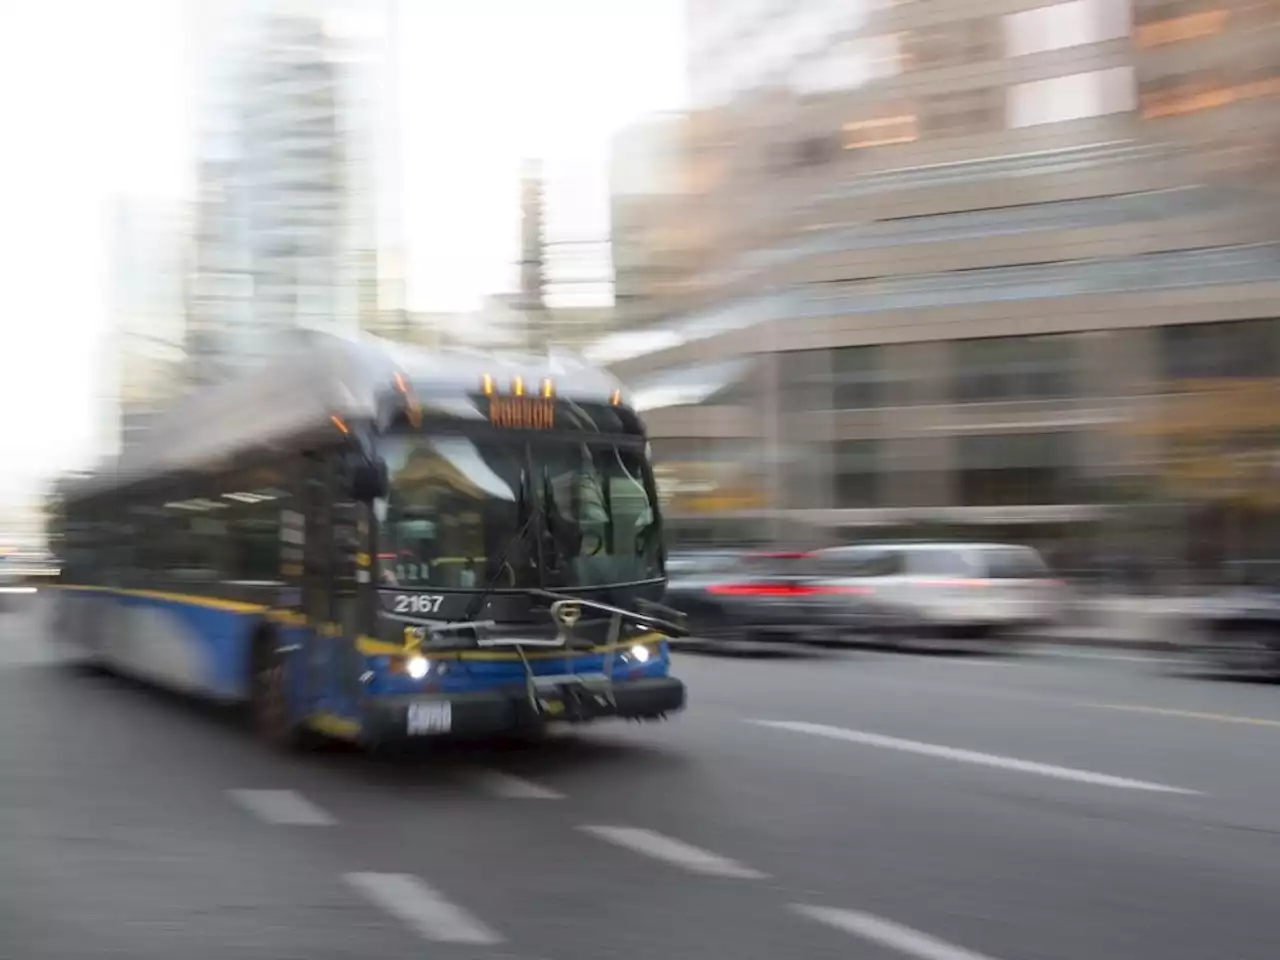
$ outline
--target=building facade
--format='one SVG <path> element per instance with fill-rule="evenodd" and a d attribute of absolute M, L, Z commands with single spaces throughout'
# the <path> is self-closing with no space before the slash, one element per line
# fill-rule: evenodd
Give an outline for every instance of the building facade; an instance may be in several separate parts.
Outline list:
<path fill-rule="evenodd" d="M 342 0 L 244 0 L 208 11 L 201 22 L 204 69 L 198 154 L 196 243 L 189 295 L 189 379 L 198 382 L 214 381 L 270 355 L 290 329 L 301 327 L 347 333 L 382 324 L 387 313 L 404 310 L 397 219 L 385 223 L 389 192 L 399 194 L 398 169 L 387 154 L 396 150 L 387 103 L 398 83 L 390 39 L 394 31 L 394 2 L 358 6 Z"/>
<path fill-rule="evenodd" d="M 1195 146 L 1208 173 L 1246 182 L 1280 198 L 1280 3 L 1270 0 L 1135 0 L 1133 37 L 1139 81 L 1140 112 L 1149 130 L 1169 139 Z"/>
<path fill-rule="evenodd" d="M 713 253 L 680 295 L 662 298 L 645 318 L 594 348 L 646 402 L 656 456 L 726 491 L 672 514 L 690 528 L 749 528 L 763 537 L 825 540 L 876 527 L 953 528 L 1054 542 L 1110 516 L 1111 504 L 1133 500 L 1167 454 L 1164 442 L 1132 430 L 1183 390 L 1185 382 L 1280 377 L 1280 222 L 1258 201 L 1260 187 L 1207 163 L 1213 109 L 1184 113 L 1180 132 L 1150 116 L 1150 52 L 1121 0 L 1030 0 L 784 4 L 701 0 L 690 4 L 691 81 L 704 121 L 685 158 L 699 186 L 699 228 Z M 1206 47 L 1201 56 L 1226 64 L 1231 57 Z"/>
<path fill-rule="evenodd" d="M 683 114 L 668 114 L 645 119 L 619 132 L 612 141 L 609 170 L 611 253 L 614 275 L 614 297 L 620 326 L 651 318 L 654 303 L 660 304 L 679 290 L 676 285 L 692 268 L 682 230 L 692 212 L 686 157 L 691 118 Z"/>
<path fill-rule="evenodd" d="M 129 443 L 136 420 L 177 393 L 181 387 L 181 370 L 184 357 L 184 280 L 187 268 L 189 213 L 181 204 L 122 197 L 114 205 L 110 233 L 109 254 L 111 294 L 110 321 L 104 358 L 103 395 L 98 406 L 103 416 L 102 452 L 111 456 Z"/>

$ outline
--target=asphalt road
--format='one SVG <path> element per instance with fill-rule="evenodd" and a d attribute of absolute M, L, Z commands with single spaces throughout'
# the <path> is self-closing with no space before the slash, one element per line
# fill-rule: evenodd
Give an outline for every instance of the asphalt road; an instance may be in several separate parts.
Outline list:
<path fill-rule="evenodd" d="M 447 749 L 391 762 L 338 749 L 298 760 L 270 756 L 226 715 L 61 663 L 34 602 L 0 617 L 0 958 L 66 960 L 81 958 L 521 958 L 525 960 L 636 960 L 919 957 L 934 960 L 1271 960 L 1280 954 L 1280 687 L 1207 680 L 1176 664 L 1123 655 L 1046 652 L 1010 660 L 853 653 L 798 659 L 679 658 L 692 703 L 685 716 L 657 726 L 602 726 L 534 748 Z"/>

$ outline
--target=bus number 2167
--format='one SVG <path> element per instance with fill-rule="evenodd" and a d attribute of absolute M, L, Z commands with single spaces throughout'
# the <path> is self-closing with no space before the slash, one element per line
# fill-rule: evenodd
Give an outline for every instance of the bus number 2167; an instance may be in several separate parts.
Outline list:
<path fill-rule="evenodd" d="M 400 594 L 394 598 L 394 612 L 400 614 L 430 614 L 438 611 L 444 598 L 440 595 L 410 594 Z"/>

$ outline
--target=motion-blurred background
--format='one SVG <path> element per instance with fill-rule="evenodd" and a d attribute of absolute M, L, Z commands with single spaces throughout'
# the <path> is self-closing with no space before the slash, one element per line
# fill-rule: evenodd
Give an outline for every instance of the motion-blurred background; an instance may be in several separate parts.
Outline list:
<path fill-rule="evenodd" d="M 262 360 L 291 326 L 357 331 L 428 345 L 569 346 L 615 368 L 647 410 L 674 546 L 815 545 L 887 536 L 984 538 L 1035 545 L 1067 576 L 1158 592 L 1217 578 L 1235 561 L 1272 558 L 1280 529 L 1280 2 L 1268 0 L 477 0 L 465 4 L 415 0 L 49 0 L 0 6 L 0 101 L 8 135 L 0 166 L 5 317 L 0 373 L 7 416 L 0 541 L 7 551 L 37 549 L 50 480 L 121 448 L 169 398 Z"/>

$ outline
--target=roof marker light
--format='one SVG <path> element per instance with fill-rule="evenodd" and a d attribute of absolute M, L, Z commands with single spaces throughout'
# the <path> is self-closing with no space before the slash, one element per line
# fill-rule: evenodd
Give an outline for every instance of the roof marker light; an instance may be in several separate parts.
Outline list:
<path fill-rule="evenodd" d="M 554 385 L 551 378 L 544 378 L 541 385 L 541 395 L 545 398 L 552 398 L 554 395 Z"/>
<path fill-rule="evenodd" d="M 330 420 L 338 430 L 344 434 L 349 434 L 349 429 L 343 420 L 336 415 L 331 415 Z"/>
<path fill-rule="evenodd" d="M 482 379 L 482 384 L 483 394 L 486 396 L 492 396 L 494 393 L 494 382 L 492 376 L 486 372 Z"/>
<path fill-rule="evenodd" d="M 611 405 L 616 406 L 622 405 L 621 389 L 614 389 L 610 396 L 610 401 Z"/>
<path fill-rule="evenodd" d="M 513 391 L 515 396 L 524 396 L 525 392 L 525 386 L 523 377 L 519 376 L 515 376 L 513 384 Z"/>

